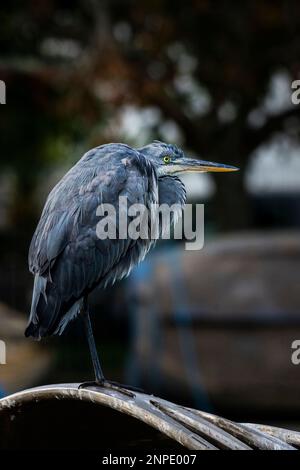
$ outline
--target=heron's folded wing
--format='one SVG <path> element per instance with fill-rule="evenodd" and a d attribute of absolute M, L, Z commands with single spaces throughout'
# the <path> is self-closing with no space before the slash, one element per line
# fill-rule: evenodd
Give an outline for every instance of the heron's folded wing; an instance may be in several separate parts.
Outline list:
<path fill-rule="evenodd" d="M 121 160 L 118 155 L 110 155 L 103 158 L 96 168 L 93 162 L 84 162 L 68 174 L 51 193 L 48 199 L 30 247 L 29 260 L 30 270 L 35 274 L 41 275 L 53 282 L 65 298 L 79 298 L 86 289 L 90 289 L 103 279 L 106 284 L 126 274 L 124 262 L 116 269 L 120 262 L 136 244 L 135 240 L 130 239 L 100 240 L 97 235 L 96 228 L 100 219 L 97 213 L 97 208 L 103 204 L 110 204 L 114 207 L 118 207 L 119 196 L 125 196 L 128 201 L 128 206 L 135 203 L 147 204 L 156 190 L 154 169 L 137 158 L 135 153 L 129 154 Z M 146 247 L 140 247 L 133 255 L 138 259 L 138 253 Z"/>

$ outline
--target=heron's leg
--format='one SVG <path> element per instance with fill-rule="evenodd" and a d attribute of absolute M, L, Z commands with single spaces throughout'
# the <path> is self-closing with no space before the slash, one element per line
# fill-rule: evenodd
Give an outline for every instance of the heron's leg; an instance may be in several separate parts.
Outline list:
<path fill-rule="evenodd" d="M 91 356 L 95 375 L 95 382 L 102 385 L 105 381 L 105 379 L 100 362 L 96 346 L 90 317 L 89 310 L 87 302 L 87 298 L 84 298 L 83 305 L 83 316 L 86 334 L 90 351 Z"/>
<path fill-rule="evenodd" d="M 108 388 L 119 391 L 123 393 L 127 390 L 131 390 L 137 392 L 144 392 L 141 389 L 131 386 L 120 384 L 117 382 L 106 380 L 103 373 L 98 354 L 94 338 L 92 326 L 90 318 L 88 305 L 86 296 L 83 301 L 82 314 L 84 321 L 86 334 L 88 342 L 93 365 L 95 376 L 95 381 L 82 382 L 79 386 L 79 388 L 85 388 L 91 386 L 100 386 Z M 126 393 L 129 394 L 129 392 Z"/>

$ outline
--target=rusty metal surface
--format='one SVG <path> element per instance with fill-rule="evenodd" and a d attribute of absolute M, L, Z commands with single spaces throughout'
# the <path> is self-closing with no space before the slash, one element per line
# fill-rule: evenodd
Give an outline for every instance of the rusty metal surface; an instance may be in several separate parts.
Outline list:
<path fill-rule="evenodd" d="M 17 408 L 27 403 L 37 404 L 43 401 L 52 400 L 76 400 L 85 401 L 100 406 L 104 406 L 128 415 L 137 419 L 156 429 L 188 449 L 193 450 L 214 450 L 221 449 L 242 450 L 261 449 L 284 450 L 296 450 L 300 445 L 300 433 L 294 431 L 256 424 L 245 424 L 237 423 L 215 415 L 181 406 L 151 395 L 133 391 L 119 387 L 93 387 L 78 389 L 78 384 L 69 384 L 49 385 L 30 389 L 11 395 L 0 400 L 0 414 L 9 412 L 14 413 Z"/>

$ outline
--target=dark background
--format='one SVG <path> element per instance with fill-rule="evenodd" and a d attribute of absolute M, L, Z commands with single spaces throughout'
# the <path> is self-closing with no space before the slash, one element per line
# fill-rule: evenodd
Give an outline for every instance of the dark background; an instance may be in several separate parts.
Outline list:
<path fill-rule="evenodd" d="M 90 147 L 113 141 L 141 146 L 156 138 L 177 144 L 188 153 L 204 159 L 236 165 L 241 169 L 238 174 L 205 176 L 189 182 L 190 201 L 205 203 L 206 225 L 205 249 L 195 255 L 196 265 L 187 256 L 186 271 L 182 244 L 162 243 L 153 258 L 131 278 L 106 292 L 95 295 L 93 301 L 97 336 L 107 376 L 130 381 L 168 397 L 193 405 L 249 419 L 253 416 L 299 421 L 300 413 L 298 370 L 290 361 L 291 341 L 299 336 L 299 302 L 297 290 L 299 269 L 297 241 L 300 215 L 299 105 L 291 104 L 292 81 L 300 78 L 300 5 L 298 1 L 253 0 L 240 2 L 199 0 L 189 1 L 64 1 L 10 1 L 0 12 L 0 79 L 6 82 L 6 104 L 0 108 L 0 335 L 8 343 L 8 364 L 0 367 L 0 379 L 4 394 L 26 386 L 49 382 L 81 381 L 91 376 L 90 364 L 81 325 L 73 324 L 65 338 L 47 340 L 39 347 L 22 337 L 23 324 L 17 312 L 27 316 L 30 304 L 32 280 L 27 268 L 28 247 L 47 193 L 64 172 Z M 191 364 L 190 351 L 183 355 L 181 366 L 174 373 L 172 359 L 177 340 L 170 331 L 183 335 L 183 353 L 189 340 L 184 336 L 187 329 L 198 345 L 192 355 L 200 358 L 204 376 L 200 392 L 193 384 L 193 373 L 186 385 L 184 364 Z M 165 342 L 168 356 L 160 373 L 165 380 L 151 378 L 151 360 L 158 341 Z M 178 313 L 168 297 L 164 300 L 165 284 L 171 293 L 188 280 L 195 291 L 186 293 L 185 305 Z M 142 351 L 150 335 L 145 319 L 155 297 L 157 301 L 153 339 L 147 351 Z M 221 349 L 216 356 L 209 347 L 201 351 L 207 328 L 212 336 L 209 345 L 218 344 Z M 240 355 L 239 347 L 248 352 L 244 372 L 233 367 Z M 160 286 L 153 285 L 153 271 L 156 267 L 163 274 Z M 212 246 L 213 257 L 202 261 L 207 246 Z M 229 388 L 222 382 L 231 369 L 232 381 Z M 212 378 L 205 369 L 207 363 L 217 374 Z M 256 368 L 262 357 L 268 358 L 258 372 Z M 176 325 L 164 325 L 170 314 Z M 239 396 L 249 397 L 239 406 Z M 168 258 L 180 260 L 172 266 Z M 149 377 L 140 372 L 147 367 Z M 257 375 L 257 383 L 247 383 Z M 274 292 L 282 292 L 279 301 Z M 228 354 L 220 367 L 225 350 Z M 162 361 L 163 354 L 154 360 Z M 176 279 L 176 270 L 182 278 Z"/>

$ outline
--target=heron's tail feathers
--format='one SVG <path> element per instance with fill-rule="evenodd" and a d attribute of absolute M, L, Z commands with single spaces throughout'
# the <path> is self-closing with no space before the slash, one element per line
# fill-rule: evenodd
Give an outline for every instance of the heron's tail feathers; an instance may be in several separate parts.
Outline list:
<path fill-rule="evenodd" d="M 51 334 L 51 330 L 59 311 L 60 305 L 58 305 L 57 296 L 53 295 L 52 289 L 48 280 L 44 277 L 36 274 L 34 280 L 34 284 L 31 309 L 28 326 L 25 331 L 25 336 L 32 336 L 39 341 L 44 336 Z"/>
<path fill-rule="evenodd" d="M 27 337 L 31 336 L 37 340 L 40 340 L 41 338 L 39 334 L 39 330 L 38 325 L 35 324 L 31 322 L 29 322 L 28 325 L 25 330 L 25 336 Z"/>
<path fill-rule="evenodd" d="M 31 336 L 37 340 L 39 340 L 43 337 L 56 334 L 60 335 L 65 329 L 69 322 L 77 316 L 80 310 L 81 301 L 76 301 L 67 307 L 62 304 L 62 298 L 57 289 L 54 283 L 50 282 L 44 277 L 37 274 L 35 276 L 30 317 L 25 333 L 26 337 Z"/>

